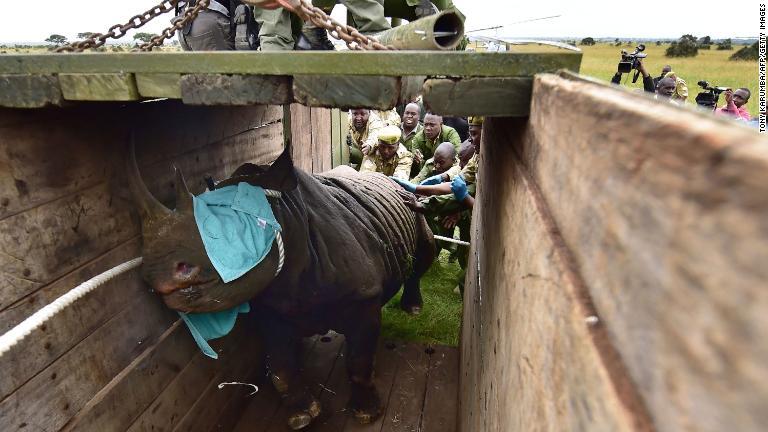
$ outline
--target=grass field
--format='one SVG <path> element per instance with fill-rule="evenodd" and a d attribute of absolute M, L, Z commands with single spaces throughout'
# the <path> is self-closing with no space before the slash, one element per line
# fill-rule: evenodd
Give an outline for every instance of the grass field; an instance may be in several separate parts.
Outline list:
<path fill-rule="evenodd" d="M 658 76 L 663 66 L 669 64 L 679 77 L 685 80 L 688 86 L 689 94 L 688 102 L 693 103 L 696 95 L 701 89 L 695 84 L 701 80 L 709 81 L 710 85 L 736 88 L 741 87 L 749 88 L 753 95 L 746 106 L 752 116 L 756 116 L 758 112 L 758 63 L 754 61 L 729 61 L 728 57 L 736 51 L 699 50 L 699 54 L 695 57 L 687 58 L 666 58 L 664 53 L 668 45 L 657 46 L 653 44 L 646 44 L 645 52 L 649 55 L 644 61 L 647 69 L 652 76 Z M 610 44 L 598 44 L 594 46 L 580 46 L 583 52 L 581 71 L 582 74 L 609 81 L 616 71 L 621 49 L 634 50 L 634 45 L 617 47 Z M 629 87 L 642 88 L 642 77 L 635 84 L 631 84 L 631 74 L 628 79 L 625 73 L 623 83 Z M 724 97 L 720 96 L 720 106 L 724 105 Z M 736 49 L 742 48 L 737 45 Z"/>
<path fill-rule="evenodd" d="M 448 253 L 444 250 L 427 273 L 422 279 L 421 288 L 424 304 L 422 313 L 416 316 L 410 316 L 399 308 L 400 294 L 391 300 L 382 310 L 383 317 L 382 336 L 397 339 L 449 345 L 457 345 L 458 341 L 462 310 L 462 302 L 460 294 L 452 292 L 457 283 L 460 269 L 457 263 L 448 261 Z"/>

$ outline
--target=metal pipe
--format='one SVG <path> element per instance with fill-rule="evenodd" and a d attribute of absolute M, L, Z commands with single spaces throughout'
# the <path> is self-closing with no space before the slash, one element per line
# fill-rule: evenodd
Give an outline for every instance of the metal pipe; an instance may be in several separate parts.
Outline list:
<path fill-rule="evenodd" d="M 444 11 L 437 14 L 426 17 L 420 19 L 371 36 L 382 44 L 389 45 L 400 50 L 452 50 L 459 44 L 464 35 L 464 27 L 462 19 L 456 11 Z"/>

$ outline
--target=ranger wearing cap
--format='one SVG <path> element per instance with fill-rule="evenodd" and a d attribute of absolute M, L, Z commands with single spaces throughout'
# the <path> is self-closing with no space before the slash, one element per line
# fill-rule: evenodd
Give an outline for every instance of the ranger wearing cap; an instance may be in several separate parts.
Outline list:
<path fill-rule="evenodd" d="M 400 143 L 401 135 L 401 131 L 399 127 L 395 126 L 386 126 L 378 132 L 378 144 L 369 154 L 364 157 L 361 165 L 360 172 L 377 172 L 400 179 L 407 181 L 409 179 L 411 168 L 413 161 L 413 155 Z"/>

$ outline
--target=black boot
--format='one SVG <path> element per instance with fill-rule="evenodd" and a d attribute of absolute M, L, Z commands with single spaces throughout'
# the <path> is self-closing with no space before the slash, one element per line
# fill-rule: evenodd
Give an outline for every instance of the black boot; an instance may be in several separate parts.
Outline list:
<path fill-rule="evenodd" d="M 327 32 L 325 29 L 317 27 L 305 27 L 302 30 L 302 34 L 308 42 L 311 50 L 335 50 L 333 43 L 329 40 Z"/>

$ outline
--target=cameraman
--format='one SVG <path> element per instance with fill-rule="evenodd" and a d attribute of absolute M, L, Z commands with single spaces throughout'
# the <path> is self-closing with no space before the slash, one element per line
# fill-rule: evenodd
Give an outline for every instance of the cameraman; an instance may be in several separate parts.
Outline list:
<path fill-rule="evenodd" d="M 726 103 L 724 107 L 716 109 L 716 114 L 721 115 L 725 115 L 738 118 L 742 120 L 749 121 L 751 117 L 748 111 L 744 106 L 748 101 L 752 93 L 746 88 L 740 88 L 735 91 L 729 89 L 724 92 Z"/>
<path fill-rule="evenodd" d="M 638 61 L 636 69 L 642 74 L 643 80 L 643 88 L 645 92 L 656 93 L 656 88 L 654 85 L 654 81 L 650 74 L 648 73 L 643 64 L 642 61 Z M 618 70 L 613 77 L 610 83 L 616 84 L 620 84 L 622 77 L 622 73 Z"/>

